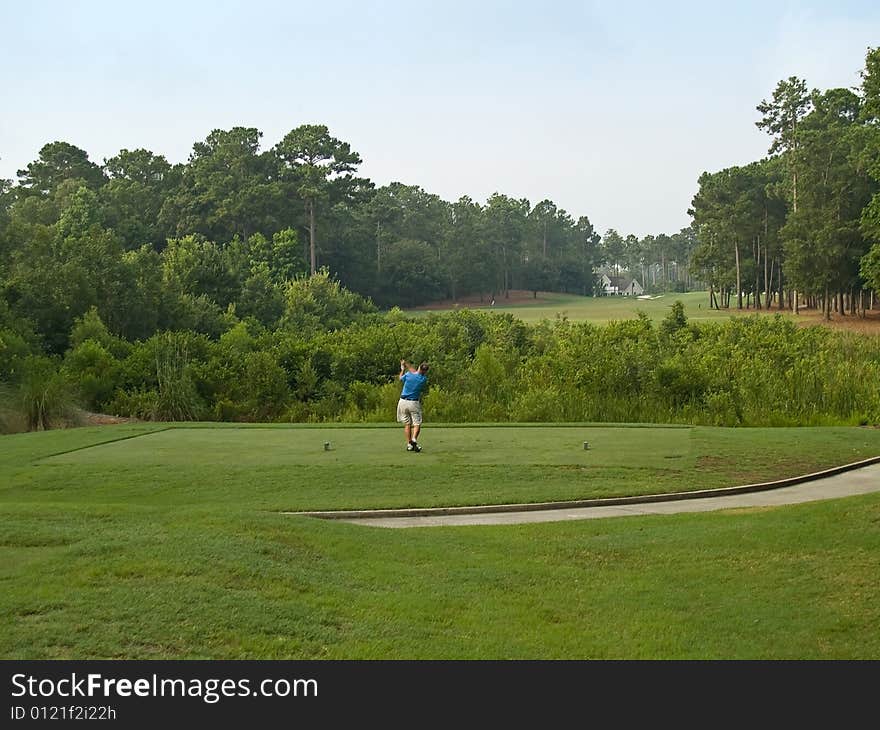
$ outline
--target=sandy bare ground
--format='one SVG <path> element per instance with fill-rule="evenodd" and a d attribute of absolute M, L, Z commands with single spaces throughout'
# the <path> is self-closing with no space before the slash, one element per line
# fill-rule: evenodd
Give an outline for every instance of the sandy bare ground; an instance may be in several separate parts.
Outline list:
<path fill-rule="evenodd" d="M 122 417 L 106 414 L 87 412 L 81 414 L 86 426 L 109 425 L 131 423 L 138 423 L 139 419 Z"/>

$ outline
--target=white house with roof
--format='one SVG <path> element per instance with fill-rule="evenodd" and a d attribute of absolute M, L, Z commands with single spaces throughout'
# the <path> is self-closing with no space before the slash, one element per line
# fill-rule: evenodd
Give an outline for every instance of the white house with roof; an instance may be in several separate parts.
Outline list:
<path fill-rule="evenodd" d="M 603 294 L 607 296 L 638 296 L 644 293 L 644 289 L 636 279 L 623 276 L 615 276 L 603 273 L 601 279 L 601 283 Z"/>

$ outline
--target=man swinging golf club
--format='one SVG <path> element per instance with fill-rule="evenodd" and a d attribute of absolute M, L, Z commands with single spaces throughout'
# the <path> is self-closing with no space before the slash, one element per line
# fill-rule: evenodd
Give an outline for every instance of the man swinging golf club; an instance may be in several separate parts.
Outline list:
<path fill-rule="evenodd" d="M 421 448 L 417 442 L 422 420 L 422 414 L 421 395 L 427 381 L 426 374 L 429 368 L 429 363 L 422 361 L 417 369 L 408 364 L 406 360 L 401 360 L 400 365 L 401 369 L 399 379 L 403 385 L 397 408 L 397 420 L 404 424 L 404 431 L 407 451 L 420 452 Z"/>

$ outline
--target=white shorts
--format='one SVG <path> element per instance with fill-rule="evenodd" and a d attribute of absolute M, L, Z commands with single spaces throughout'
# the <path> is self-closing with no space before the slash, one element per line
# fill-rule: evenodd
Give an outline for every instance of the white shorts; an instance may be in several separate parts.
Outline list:
<path fill-rule="evenodd" d="M 414 425 L 421 425 L 422 421 L 422 411 L 421 402 L 411 400 L 399 399 L 397 410 L 397 418 L 398 422 Z"/>

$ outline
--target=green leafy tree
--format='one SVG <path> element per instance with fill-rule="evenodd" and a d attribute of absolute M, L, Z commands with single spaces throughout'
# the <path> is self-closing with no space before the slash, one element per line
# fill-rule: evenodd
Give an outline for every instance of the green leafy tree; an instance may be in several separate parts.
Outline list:
<path fill-rule="evenodd" d="M 437 195 L 431 194 L 419 187 L 395 182 L 375 190 L 367 206 L 375 236 L 375 266 L 378 297 L 380 301 L 394 304 L 411 303 L 410 293 L 401 298 L 401 274 L 408 282 L 429 273 L 432 280 L 430 287 L 431 295 L 437 294 L 436 281 L 443 279 L 446 272 L 441 259 L 443 253 L 450 254 L 448 235 L 452 217 L 451 207 Z M 403 250 L 410 250 L 418 256 L 417 266 L 425 270 L 420 274 L 410 276 L 400 271 L 400 255 Z M 420 247 L 412 248 L 411 243 L 421 243 L 429 249 L 429 256 L 422 256 Z M 408 293 L 410 288 L 408 283 L 405 287 Z"/>
<path fill-rule="evenodd" d="M 285 288 L 285 310 L 282 319 L 282 326 L 289 331 L 294 331 L 302 335 L 307 335 L 340 329 L 360 319 L 365 315 L 376 312 L 376 307 L 367 299 L 342 287 L 338 281 L 332 278 L 325 268 L 313 275 L 300 277 L 288 283 Z"/>
<path fill-rule="evenodd" d="M 556 205 L 552 201 L 545 199 L 536 204 L 529 214 L 533 227 L 533 234 L 536 245 L 530 252 L 532 258 L 539 254 L 544 259 L 548 258 L 548 254 L 555 249 L 559 236 L 558 232 L 559 224 L 557 217 L 559 212 Z"/>
<path fill-rule="evenodd" d="M 598 285 L 596 271 L 601 262 L 601 237 L 587 216 L 581 216 L 576 223 L 569 266 L 562 266 L 562 286 L 565 291 L 580 291 L 583 295 L 594 294 Z M 576 286 L 574 282 L 578 282 L 581 286 Z"/>
<path fill-rule="evenodd" d="M 704 172 L 698 180 L 699 190 L 692 200 L 689 214 L 693 217 L 699 243 L 694 253 L 692 262 L 702 279 L 708 283 L 710 288 L 710 305 L 719 308 L 719 304 L 715 298 L 715 292 L 729 290 L 735 283 L 735 266 L 732 255 L 732 250 L 728 243 L 730 236 L 730 221 L 729 214 L 731 202 L 727 186 L 729 174 L 726 170 L 716 173 Z"/>
<path fill-rule="evenodd" d="M 115 357 L 123 357 L 127 354 L 129 347 L 128 343 L 124 339 L 112 334 L 101 318 L 96 307 L 92 307 L 80 317 L 76 318 L 70 334 L 70 347 L 75 348 L 88 341 L 95 342 Z"/>
<path fill-rule="evenodd" d="M 508 297 L 512 279 L 522 262 L 527 231 L 527 222 L 530 209 L 529 201 L 525 199 L 514 199 L 499 193 L 494 193 L 488 200 L 483 210 L 483 235 L 494 266 L 493 277 L 493 292 L 502 292 Z"/>
<path fill-rule="evenodd" d="M 305 204 L 309 235 L 309 250 L 310 274 L 317 273 L 317 213 L 319 204 L 330 197 L 331 183 L 340 179 L 344 182 L 353 182 L 352 174 L 361 162 L 360 156 L 350 148 L 349 144 L 332 137 L 326 125 L 302 125 L 289 132 L 275 148 L 274 152 L 281 165 L 285 179 L 290 187 Z"/>
<path fill-rule="evenodd" d="M 785 244 L 788 275 L 799 290 L 820 295 L 825 305 L 825 316 L 830 317 L 830 294 L 848 291 L 858 285 L 859 260 L 868 249 L 860 228 L 861 213 L 879 187 L 858 164 L 863 140 L 860 118 L 860 98 L 849 89 L 833 89 L 822 93 L 815 91 L 813 97 L 813 110 L 803 121 L 801 127 L 801 205 L 797 211 L 793 210 L 782 232 Z"/>
<path fill-rule="evenodd" d="M 159 219 L 172 236 L 181 237 L 197 233 L 216 241 L 228 241 L 237 236 L 244 240 L 257 231 L 267 234 L 280 228 L 281 191 L 276 179 L 277 167 L 274 155 L 270 152 L 260 153 L 261 132 L 254 128 L 236 127 L 229 130 L 214 129 L 204 141 L 194 144 L 188 163 L 183 167 L 177 188 L 165 198 Z"/>
<path fill-rule="evenodd" d="M 615 273 L 619 273 L 620 268 L 620 264 L 624 257 L 625 251 L 625 243 L 623 238 L 615 229 L 609 229 L 602 238 L 602 247 L 605 263 L 615 271 Z"/>
<path fill-rule="evenodd" d="M 444 274 L 450 288 L 450 295 L 454 301 L 462 294 L 485 291 L 485 284 L 490 275 L 490 265 L 482 224 L 482 207 L 466 195 L 451 205 L 450 215 L 445 237 L 442 246 L 441 261 L 444 268 Z"/>
<path fill-rule="evenodd" d="M 272 282 L 279 284 L 289 281 L 306 272 L 306 263 L 302 255 L 297 232 L 290 227 L 273 233 L 271 240 L 259 233 L 253 235 L 247 240 L 246 255 L 253 273 L 265 267 Z"/>
<path fill-rule="evenodd" d="M 225 307 L 234 301 L 240 291 L 241 283 L 247 272 L 241 270 L 243 259 L 235 247 L 229 246 L 222 248 L 215 243 L 195 234 L 178 239 L 169 239 L 168 244 L 162 255 L 164 281 L 169 288 L 179 294 L 188 294 L 196 297 L 205 296 L 221 307 Z"/>
<path fill-rule="evenodd" d="M 627 270 L 635 277 L 637 277 L 641 284 L 644 286 L 646 280 L 645 273 L 645 268 L 647 260 L 641 247 L 639 238 L 633 234 L 629 234 L 624 238 L 623 247 L 623 262 Z"/>
<path fill-rule="evenodd" d="M 275 328 L 284 310 L 284 297 L 282 288 L 273 279 L 272 273 L 266 264 L 263 263 L 252 269 L 251 275 L 245 280 L 236 304 L 236 314 L 241 318 L 252 317 L 266 327 Z"/>
<path fill-rule="evenodd" d="M 57 223 L 51 226 L 18 223 L 14 226 L 17 240 L 10 258 L 4 293 L 14 313 L 29 318 L 44 339 L 49 352 L 60 354 L 65 350 L 73 320 L 95 305 L 113 331 L 118 331 L 119 301 L 126 293 L 126 284 L 121 263 L 121 246 L 113 231 L 102 227 L 98 220 L 100 215 L 95 192 L 81 185 L 70 198 Z"/>
<path fill-rule="evenodd" d="M 441 298 L 445 292 L 440 268 L 437 263 L 437 256 L 426 242 L 403 239 L 394 242 L 387 247 L 384 275 L 389 290 L 393 292 L 393 300 L 408 306 L 412 306 Z"/>
<path fill-rule="evenodd" d="M 85 408 L 97 412 L 103 412 L 110 401 L 118 385 L 119 371 L 119 364 L 116 358 L 100 343 L 95 340 L 89 339 L 78 344 L 66 353 L 62 369 L 67 380 L 73 387 Z"/>
<path fill-rule="evenodd" d="M 367 206 L 375 222 L 376 236 L 376 262 L 378 271 L 382 270 L 382 250 L 393 242 L 406 239 L 424 242 L 436 249 L 444 237 L 449 213 L 447 204 L 438 196 L 427 192 L 419 186 L 407 185 L 397 182 L 376 189 Z"/>
<path fill-rule="evenodd" d="M 124 150 L 105 161 L 104 169 L 111 179 L 98 191 L 103 205 L 103 219 L 119 236 L 125 250 L 134 250 L 147 243 L 159 252 L 164 247 L 167 234 L 166 226 L 160 224 L 160 215 L 165 199 L 179 182 L 181 168 L 171 166 L 164 157 L 144 149 Z"/>
<path fill-rule="evenodd" d="M 120 334 L 131 340 L 147 339 L 160 329 L 174 326 L 170 316 L 171 302 L 177 294 L 169 289 L 163 277 L 162 257 L 151 245 L 145 244 L 138 249 L 124 252 L 121 261 L 123 271 L 122 276 L 125 283 L 124 294 L 118 301 L 118 318 Z"/>
<path fill-rule="evenodd" d="M 860 275 L 867 285 L 876 291 L 880 291 L 880 245 L 874 244 L 869 250 L 860 260 L 860 267 L 859 271 Z"/>
<path fill-rule="evenodd" d="M 861 159 L 861 165 L 875 181 L 880 182 L 880 48 L 868 49 L 864 70 L 861 72 L 863 101 L 861 116 L 863 123 L 863 149 Z M 880 193 L 875 193 L 861 214 L 860 224 L 862 232 L 872 245 L 880 245 Z"/>
<path fill-rule="evenodd" d="M 105 183 L 105 177 L 100 167 L 88 159 L 88 154 L 83 150 L 67 142 L 56 141 L 45 145 L 40 150 L 38 159 L 28 164 L 26 168 L 18 171 L 20 194 L 25 195 L 47 196 L 54 192 L 62 182 L 69 180 L 78 180 L 76 187 L 83 185 L 95 191 Z"/>
<path fill-rule="evenodd" d="M 755 124 L 772 136 L 773 140 L 769 150 L 769 155 L 784 154 L 788 162 L 791 184 L 792 211 L 797 212 L 798 207 L 799 135 L 799 125 L 810 109 L 811 99 L 805 80 L 793 76 L 785 80 L 779 81 L 770 101 L 764 100 L 756 107 L 763 117 Z"/>
<path fill-rule="evenodd" d="M 710 286 L 712 292 L 719 289 L 728 299 L 732 291 L 737 296 L 737 308 L 743 307 L 742 293 L 756 293 L 759 287 L 758 268 L 761 241 L 764 240 L 764 256 L 766 257 L 769 205 L 766 167 L 762 162 L 742 167 L 736 166 L 714 173 L 705 173 L 699 178 L 700 191 L 694 196 L 689 213 L 693 216 L 696 235 L 696 246 L 692 248 L 691 261 L 694 268 Z M 675 241 L 664 235 L 662 245 L 672 252 Z M 727 306 L 729 301 L 725 298 L 722 305 Z"/>

